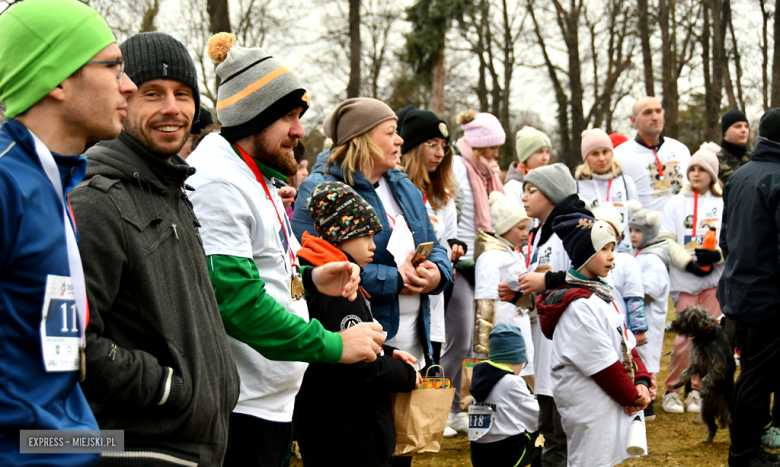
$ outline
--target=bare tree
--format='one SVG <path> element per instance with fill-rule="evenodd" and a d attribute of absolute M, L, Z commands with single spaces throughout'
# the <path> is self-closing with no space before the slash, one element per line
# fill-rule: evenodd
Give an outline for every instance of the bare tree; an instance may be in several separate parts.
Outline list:
<path fill-rule="evenodd" d="M 650 39 L 651 33 L 649 25 L 649 17 L 648 0 L 637 0 L 637 16 L 638 14 L 637 31 L 640 38 L 642 52 L 645 89 L 646 96 L 655 96 L 652 58 L 652 51 L 650 45 Z"/>
<path fill-rule="evenodd" d="M 206 0 L 206 7 L 209 17 L 209 30 L 213 35 L 221 32 L 230 32 L 232 31 L 229 11 L 228 0 Z"/>
<path fill-rule="evenodd" d="M 361 75 L 360 71 L 361 57 L 360 7 L 361 5 L 361 0 L 349 0 L 349 26 L 350 48 L 350 74 L 349 82 L 347 86 L 347 98 L 359 97 L 361 85 Z"/>
<path fill-rule="evenodd" d="M 771 106 L 773 108 L 780 106 L 780 7 L 779 9 L 775 3 L 774 26 L 774 44 L 772 70 Z"/>
<path fill-rule="evenodd" d="M 761 87 L 763 106 L 763 110 L 765 111 L 769 110 L 769 91 L 768 68 L 768 23 L 770 15 L 766 8 L 766 0 L 759 0 L 760 7 L 762 15 L 762 33 L 759 45 L 762 57 L 762 89 Z"/>

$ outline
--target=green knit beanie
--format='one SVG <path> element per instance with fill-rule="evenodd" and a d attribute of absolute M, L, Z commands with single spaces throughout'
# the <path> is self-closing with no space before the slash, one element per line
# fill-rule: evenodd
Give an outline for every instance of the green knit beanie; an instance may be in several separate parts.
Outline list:
<path fill-rule="evenodd" d="M 526 126 L 517 132 L 516 137 L 516 145 L 518 161 L 523 163 L 540 148 L 547 147 L 551 147 L 551 142 L 549 137 L 542 132 L 532 127 Z"/>
<path fill-rule="evenodd" d="M 76 0 L 26 0 L 16 4 L 0 17 L 0 98 L 7 107 L 6 118 L 12 118 L 30 108 L 102 50 L 116 40 L 105 20 L 93 9 Z"/>

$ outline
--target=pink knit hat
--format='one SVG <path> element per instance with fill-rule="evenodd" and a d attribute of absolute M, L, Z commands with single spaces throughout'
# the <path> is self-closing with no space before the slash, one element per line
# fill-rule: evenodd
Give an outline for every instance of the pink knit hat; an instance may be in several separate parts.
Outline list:
<path fill-rule="evenodd" d="M 504 145 L 506 138 L 506 134 L 501 124 L 497 118 L 489 113 L 477 113 L 473 120 L 462 125 L 464 132 L 464 136 L 472 148 L 481 148 Z"/>
<path fill-rule="evenodd" d="M 583 161 L 586 159 L 588 154 L 594 150 L 599 148 L 606 147 L 612 150 L 614 149 L 612 141 L 608 134 L 602 130 L 597 128 L 590 130 L 584 130 L 581 135 L 581 150 Z"/>
<path fill-rule="evenodd" d="M 719 161 L 717 155 L 721 150 L 720 146 L 712 142 L 706 142 L 701 145 L 700 149 L 693 154 L 687 166 L 686 178 L 694 166 L 698 166 L 705 170 L 710 175 L 712 184 L 718 181 Z"/>

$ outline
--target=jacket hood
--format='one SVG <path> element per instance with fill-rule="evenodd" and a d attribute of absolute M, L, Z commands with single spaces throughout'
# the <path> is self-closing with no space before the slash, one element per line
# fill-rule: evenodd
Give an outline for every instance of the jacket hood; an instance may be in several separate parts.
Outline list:
<path fill-rule="evenodd" d="M 335 262 L 349 261 L 348 255 L 344 252 L 324 239 L 312 235 L 307 231 L 303 233 L 301 247 L 296 254 L 300 258 L 304 259 L 311 264 L 315 266 L 321 266 L 328 263 Z"/>
<path fill-rule="evenodd" d="M 763 137 L 759 137 L 753 151 L 751 158 L 754 161 L 762 161 L 780 163 L 780 143 L 775 142 Z"/>
<path fill-rule="evenodd" d="M 669 267 L 670 263 L 670 244 L 668 239 L 662 239 L 637 251 L 636 255 L 643 254 L 653 254 L 659 257 L 663 261 L 667 268 Z"/>
<path fill-rule="evenodd" d="M 512 162 L 509 167 L 505 178 L 504 183 L 505 184 L 511 180 L 516 180 L 522 182 L 524 178 L 524 174 L 520 166 L 517 162 Z"/>
<path fill-rule="evenodd" d="M 485 361 L 476 365 L 473 370 L 472 382 L 470 388 L 470 392 L 474 397 L 477 402 L 483 402 L 488 398 L 494 387 L 503 377 L 514 374 L 512 371 L 496 366 L 493 362 Z"/>
<path fill-rule="evenodd" d="M 476 261 L 482 253 L 493 250 L 512 251 L 513 247 L 504 239 L 493 232 L 482 229 L 478 229 L 475 241 L 474 260 Z"/>
<path fill-rule="evenodd" d="M 578 194 L 575 193 L 565 198 L 562 202 L 555 206 L 547 219 L 541 227 L 541 236 L 539 240 L 538 245 L 544 244 L 552 236 L 553 232 L 552 226 L 555 218 L 561 215 L 578 213 L 590 216 L 594 215 L 586 206 L 585 202 L 580 199 Z M 539 228 L 538 226 L 534 231 L 534 236 L 538 232 Z"/>
<path fill-rule="evenodd" d="M 138 183 L 140 181 L 152 186 L 163 193 L 171 186 L 182 186 L 187 178 L 195 173 L 195 169 L 187 164 L 180 156 L 174 155 L 170 163 L 161 159 L 150 152 L 123 130 L 117 139 L 100 142 L 85 153 L 89 161 L 85 181 L 97 175 Z"/>
<path fill-rule="evenodd" d="M 542 294 L 537 299 L 536 307 L 538 311 L 542 332 L 548 339 L 552 340 L 555 328 L 560 318 L 570 303 L 581 298 L 589 298 L 594 291 L 580 287 L 574 287 L 568 285 Z"/>

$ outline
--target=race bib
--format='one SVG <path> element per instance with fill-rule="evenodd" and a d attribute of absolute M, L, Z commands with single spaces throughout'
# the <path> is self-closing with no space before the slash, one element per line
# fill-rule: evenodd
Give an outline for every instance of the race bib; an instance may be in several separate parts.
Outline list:
<path fill-rule="evenodd" d="M 44 365 L 47 372 L 66 371 L 76 371 L 79 367 L 79 348 L 80 338 L 77 308 L 71 278 L 62 276 L 48 275 L 45 290 L 40 331 Z"/>
<path fill-rule="evenodd" d="M 493 423 L 493 411 L 490 406 L 472 405 L 469 408 L 469 441 L 475 441 L 481 438 L 488 433 Z"/>

